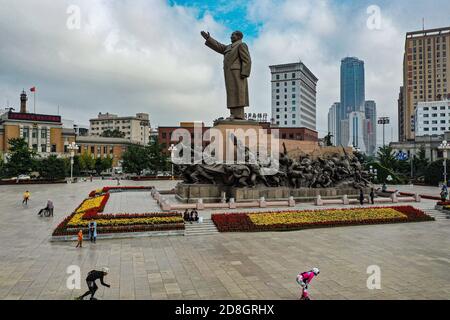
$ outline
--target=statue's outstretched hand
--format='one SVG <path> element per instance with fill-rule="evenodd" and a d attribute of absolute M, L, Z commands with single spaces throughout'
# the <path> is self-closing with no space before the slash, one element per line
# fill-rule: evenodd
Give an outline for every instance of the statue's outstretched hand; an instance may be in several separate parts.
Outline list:
<path fill-rule="evenodd" d="M 210 34 L 209 32 L 201 31 L 201 34 L 204 39 L 207 40 L 210 38 Z"/>

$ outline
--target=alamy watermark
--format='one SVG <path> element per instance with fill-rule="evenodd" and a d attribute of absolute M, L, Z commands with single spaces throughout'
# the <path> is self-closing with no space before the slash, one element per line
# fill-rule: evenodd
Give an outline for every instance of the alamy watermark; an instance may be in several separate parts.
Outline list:
<path fill-rule="evenodd" d="M 66 272 L 69 276 L 67 277 L 66 284 L 67 289 L 72 290 L 80 290 L 81 288 L 81 270 L 79 266 L 77 265 L 71 265 L 67 267 Z"/>
<path fill-rule="evenodd" d="M 81 28 L 81 9 L 79 6 L 75 5 L 69 5 L 66 11 L 68 17 L 66 21 L 66 25 L 69 30 L 80 30 Z"/>
<path fill-rule="evenodd" d="M 370 275 L 366 281 L 366 285 L 369 290 L 373 290 L 377 289 L 377 290 L 381 289 L 381 268 L 377 265 L 371 265 L 367 267 L 367 271 L 365 272 Z"/>
<path fill-rule="evenodd" d="M 382 26 L 382 21 L 381 8 L 377 5 L 370 5 L 367 9 L 366 11 L 369 16 L 366 22 L 367 28 L 370 30 L 380 30 Z"/>

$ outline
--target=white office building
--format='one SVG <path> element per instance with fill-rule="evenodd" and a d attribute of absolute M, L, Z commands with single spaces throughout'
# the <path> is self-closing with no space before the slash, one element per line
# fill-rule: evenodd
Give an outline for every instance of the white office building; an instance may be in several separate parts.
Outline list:
<path fill-rule="evenodd" d="M 316 87 L 318 79 L 302 62 L 270 66 L 271 74 L 271 85 L 272 99 L 271 103 L 272 109 L 272 122 L 280 127 L 304 127 L 312 130 L 316 130 Z"/>
<path fill-rule="evenodd" d="M 106 130 L 112 131 L 117 130 L 124 134 L 123 138 L 127 139 L 134 143 L 145 145 L 149 143 L 150 135 L 150 124 L 149 115 L 145 113 L 139 113 L 134 116 L 119 117 L 118 115 L 107 113 L 105 114 L 99 113 L 97 118 L 90 119 L 90 126 L 89 133 L 93 136 L 101 136 Z"/>
<path fill-rule="evenodd" d="M 336 146 L 338 132 L 337 128 L 338 120 L 338 115 L 340 103 L 336 102 L 330 108 L 328 114 L 328 131 L 332 136 L 331 141 L 334 146 Z"/>
<path fill-rule="evenodd" d="M 365 137 L 364 133 L 367 128 L 367 123 L 368 121 L 365 116 L 365 112 L 356 111 L 358 112 L 353 112 L 349 113 L 348 124 L 348 131 L 349 133 L 347 146 L 352 146 L 360 150 L 360 152 L 365 153 L 367 152 L 367 147 L 365 143 Z"/>
<path fill-rule="evenodd" d="M 441 135 L 446 132 L 450 131 L 450 100 L 441 100 L 443 101 L 420 102 L 417 104 L 415 120 L 415 126 L 416 136 L 435 135 Z"/>

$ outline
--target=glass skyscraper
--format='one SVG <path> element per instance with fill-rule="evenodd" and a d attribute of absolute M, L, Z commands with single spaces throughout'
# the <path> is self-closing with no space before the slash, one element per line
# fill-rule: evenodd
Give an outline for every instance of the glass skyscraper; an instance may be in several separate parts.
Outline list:
<path fill-rule="evenodd" d="M 341 120 L 348 119 L 348 115 L 352 112 L 365 112 L 365 79 L 364 62 L 354 57 L 346 57 L 341 62 L 341 97 L 340 116 Z"/>

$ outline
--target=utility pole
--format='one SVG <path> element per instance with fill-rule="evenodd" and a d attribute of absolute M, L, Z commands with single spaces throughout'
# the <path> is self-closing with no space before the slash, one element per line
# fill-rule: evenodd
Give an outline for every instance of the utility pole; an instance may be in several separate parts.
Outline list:
<path fill-rule="evenodd" d="M 385 145 L 385 125 L 390 123 L 390 118 L 388 117 L 379 117 L 378 122 L 378 124 L 382 124 L 383 126 L 383 148 Z"/>

